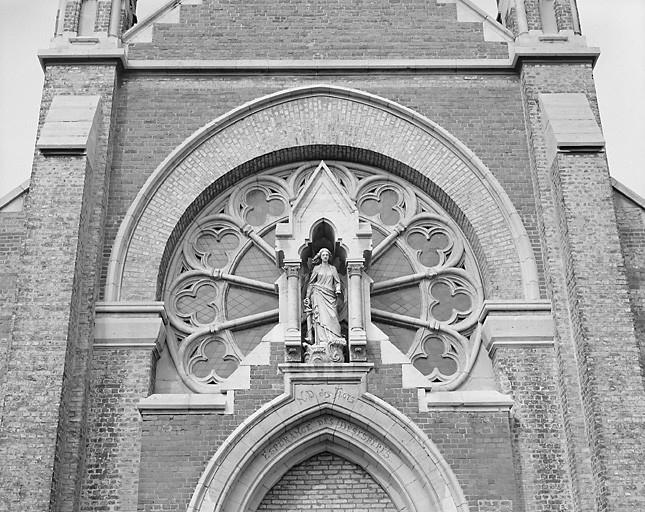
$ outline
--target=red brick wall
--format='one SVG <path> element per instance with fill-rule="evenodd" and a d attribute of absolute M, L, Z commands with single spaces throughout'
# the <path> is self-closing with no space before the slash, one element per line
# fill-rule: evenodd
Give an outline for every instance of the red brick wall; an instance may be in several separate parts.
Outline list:
<path fill-rule="evenodd" d="M 580 510 L 621 510 L 625 507 L 635 510 L 643 507 L 643 493 L 638 490 L 643 480 L 642 424 L 644 397 L 624 266 L 618 235 L 606 159 L 603 153 L 559 153 L 554 157 L 546 152 L 538 93 L 586 93 L 593 111 L 597 116 L 597 105 L 590 65 L 538 64 L 525 63 L 522 69 L 527 120 L 532 151 L 531 158 L 545 262 L 545 272 L 555 320 L 558 387 L 564 414 L 564 428 L 567 438 L 567 466 L 573 486 L 573 501 Z"/>
<path fill-rule="evenodd" d="M 618 224 L 619 234 L 622 251 L 625 259 L 625 268 L 630 295 L 630 301 L 635 323 L 636 338 L 639 344 L 641 372 L 645 378 L 645 211 L 642 207 L 618 192 L 614 190 L 614 202 Z"/>
<path fill-rule="evenodd" d="M 87 438 L 88 448 L 83 473 L 82 498 L 86 510 L 137 510 L 139 464 L 141 449 L 141 421 L 136 405 L 141 399 L 151 395 L 153 386 L 155 356 L 149 349 L 95 349 L 92 360 L 92 382 L 88 417 Z"/>
<path fill-rule="evenodd" d="M 323 452 L 290 469 L 282 478 L 266 495 L 258 508 L 258 512 L 275 511 L 282 512 L 308 510 L 315 512 L 335 512 L 339 510 L 350 510 L 356 512 L 370 512 L 374 510 L 392 512 L 396 510 L 383 488 L 362 468 L 340 457 L 327 452 Z"/>
<path fill-rule="evenodd" d="M 385 0 L 336 0 L 332 2 L 313 2 L 305 0 L 295 0 L 288 2 L 271 2 L 263 0 L 245 1 L 204 0 L 201 5 L 182 5 L 180 23 L 160 23 L 155 26 L 153 42 L 132 44 L 129 53 L 132 59 L 236 59 L 411 58 L 508 58 L 507 43 L 484 41 L 482 23 L 457 22 L 455 4 L 438 4 L 433 0 L 408 0 L 400 2 Z"/>
<path fill-rule="evenodd" d="M 46 156 L 36 153 L 25 215 L 25 241 L 18 268 L 18 302 L 13 329 L 13 341 L 8 357 L 10 362 L 2 381 L 2 416 L 3 438 L 0 444 L 1 467 L 0 492 L 9 504 L 20 504 L 21 508 L 35 510 L 70 510 L 78 500 L 80 489 L 80 473 L 84 456 L 87 403 L 86 394 L 89 383 L 89 361 L 93 332 L 93 314 L 102 239 L 110 152 L 108 144 L 116 70 L 114 65 L 85 66 L 51 66 L 47 68 L 40 117 L 41 124 L 53 97 L 58 94 L 98 95 L 102 97 L 99 132 L 94 169 L 85 156 Z"/>
<path fill-rule="evenodd" d="M 25 234 L 25 217 L 23 212 L 2 212 L 0 216 L 0 374 L 5 375 L 7 360 L 7 350 L 11 343 L 12 335 L 13 316 L 14 312 L 20 250 Z"/>

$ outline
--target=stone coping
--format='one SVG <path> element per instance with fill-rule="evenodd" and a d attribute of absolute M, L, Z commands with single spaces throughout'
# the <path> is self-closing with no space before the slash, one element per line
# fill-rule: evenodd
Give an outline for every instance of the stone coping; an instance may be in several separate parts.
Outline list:
<path fill-rule="evenodd" d="M 632 201 L 645 210 L 645 198 L 644 198 L 634 191 L 616 179 L 612 177 L 611 179 L 612 187 L 618 192 Z M 1 205 L 1 199 L 0 202 Z"/>
<path fill-rule="evenodd" d="M 0 211 L 15 200 L 24 194 L 28 193 L 30 184 L 30 178 L 18 185 L 2 196 L 0 196 Z"/>

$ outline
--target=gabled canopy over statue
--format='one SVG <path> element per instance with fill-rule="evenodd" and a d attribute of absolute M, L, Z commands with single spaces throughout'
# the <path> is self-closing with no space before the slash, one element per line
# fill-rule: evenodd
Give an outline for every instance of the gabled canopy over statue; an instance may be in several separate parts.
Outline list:
<path fill-rule="evenodd" d="M 309 277 L 304 305 L 304 310 L 307 317 L 307 332 L 305 350 L 305 362 L 344 362 L 343 350 L 347 343 L 342 336 L 338 313 L 339 297 L 341 293 L 341 281 L 337 270 L 330 262 L 331 252 L 326 248 L 321 248 L 312 261 L 314 266 Z"/>

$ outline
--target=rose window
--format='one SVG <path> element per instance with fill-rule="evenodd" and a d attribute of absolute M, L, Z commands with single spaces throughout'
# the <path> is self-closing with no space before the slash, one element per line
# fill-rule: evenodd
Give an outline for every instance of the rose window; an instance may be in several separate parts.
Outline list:
<path fill-rule="evenodd" d="M 307 162 L 268 170 L 243 181 L 211 202 L 193 222 L 182 238 L 174 254 L 165 280 L 164 299 L 171 326 L 168 343 L 173 362 L 183 382 L 195 392 L 216 391 L 279 321 L 278 281 L 283 272 L 278 266 L 275 248 L 276 225 L 287 219 L 295 200 L 319 162 Z M 365 272 L 372 282 L 370 294 L 371 333 L 381 331 L 419 373 L 430 388 L 451 389 L 472 367 L 478 345 L 477 319 L 483 300 L 482 289 L 474 257 L 459 228 L 437 204 L 410 183 L 372 167 L 326 161 L 329 170 L 355 204 L 362 220 L 372 224 L 372 255 Z M 338 273 L 345 289 L 347 285 L 347 271 L 338 264 Z M 346 316 L 341 311 L 339 318 L 346 323 Z"/>

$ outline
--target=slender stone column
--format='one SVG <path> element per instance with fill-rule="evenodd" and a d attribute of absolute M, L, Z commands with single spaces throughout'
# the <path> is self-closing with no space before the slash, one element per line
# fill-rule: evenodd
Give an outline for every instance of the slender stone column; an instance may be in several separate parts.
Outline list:
<path fill-rule="evenodd" d="M 302 344 L 300 326 L 300 284 L 299 279 L 300 261 L 289 261 L 284 263 L 284 268 L 287 279 L 287 329 L 285 334 L 286 354 L 286 358 L 287 362 L 301 362 L 302 358 Z"/>
<path fill-rule="evenodd" d="M 349 330 L 348 336 L 350 361 L 366 361 L 366 335 L 362 312 L 363 308 L 362 283 L 362 278 L 363 260 L 352 260 L 347 262 L 347 273 L 349 281 L 348 306 Z"/>

